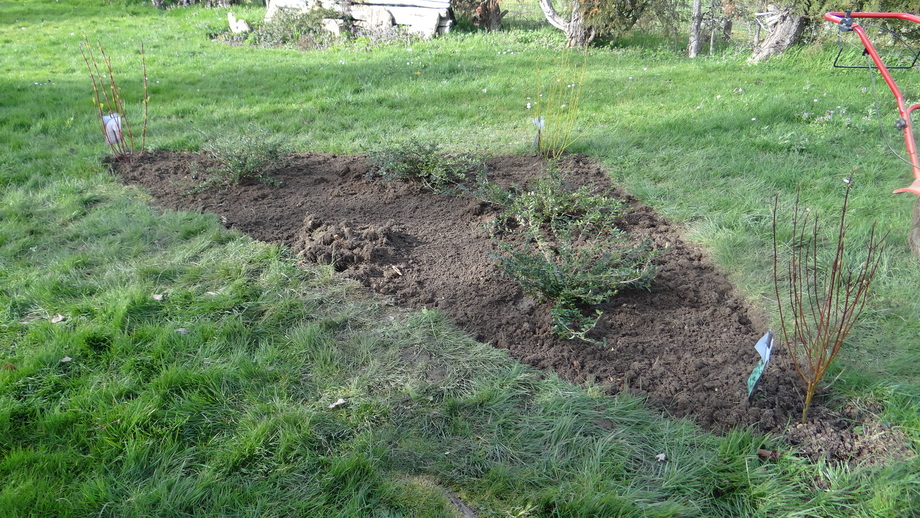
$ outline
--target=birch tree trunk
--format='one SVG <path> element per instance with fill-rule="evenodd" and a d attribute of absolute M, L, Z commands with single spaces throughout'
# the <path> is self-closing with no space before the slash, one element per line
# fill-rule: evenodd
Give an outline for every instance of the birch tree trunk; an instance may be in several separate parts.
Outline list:
<path fill-rule="evenodd" d="M 799 39 L 807 25 L 807 18 L 793 12 L 793 7 L 789 6 L 783 9 L 779 15 L 775 24 L 770 28 L 770 32 L 764 40 L 756 46 L 749 61 L 753 63 L 765 61 L 774 56 L 781 54 Z"/>
<path fill-rule="evenodd" d="M 690 30 L 688 50 L 688 55 L 690 58 L 694 58 L 698 56 L 700 45 L 700 30 L 702 22 L 702 0 L 693 0 Z"/>
<path fill-rule="evenodd" d="M 550 0 L 539 0 L 539 4 L 548 22 L 554 27 L 563 31 L 568 40 L 567 47 L 586 46 L 592 42 L 596 36 L 596 30 L 587 26 L 580 0 L 572 0 L 572 13 L 570 19 L 566 20 L 556 11 Z"/>

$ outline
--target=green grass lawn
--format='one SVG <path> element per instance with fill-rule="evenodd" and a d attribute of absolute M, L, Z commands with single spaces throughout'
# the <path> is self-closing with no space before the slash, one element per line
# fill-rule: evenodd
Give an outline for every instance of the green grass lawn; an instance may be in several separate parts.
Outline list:
<path fill-rule="evenodd" d="M 611 398 L 523 366 L 453 329 L 437 312 L 406 312 L 384 305 L 323 267 L 300 268 L 286 251 L 226 230 L 210 215 L 165 213 L 149 208 L 145 194 L 120 184 L 99 161 L 106 154 L 80 49 L 83 40 L 103 43 L 134 117 L 139 114 L 142 91 L 140 41 L 145 44 L 150 96 L 149 148 L 194 151 L 220 137 L 254 125 L 284 135 L 296 151 L 363 153 L 400 137 L 439 142 L 447 152 L 530 153 L 537 67 L 552 63 L 565 41 L 554 30 L 511 28 L 499 34 L 456 33 L 430 41 L 367 49 L 349 46 L 318 52 L 221 45 L 207 36 L 225 27 L 227 9 L 182 8 L 162 12 L 137 3 L 80 0 L 0 1 L 0 405 L 0 516 L 457 516 L 447 497 L 453 492 L 486 516 L 905 516 L 920 514 L 920 466 L 916 458 L 865 465 L 833 465 L 799 458 L 777 439 L 739 430 L 718 438 L 686 422 L 661 418 L 630 397 Z M 816 46 L 763 65 L 747 65 L 744 52 L 689 61 L 663 48 L 590 49 L 580 96 L 581 136 L 570 149 L 601 160 L 617 183 L 686 228 L 689 236 L 705 246 L 756 307 L 772 312 L 771 225 L 774 196 L 788 212 L 798 191 L 811 212 L 830 222 L 840 208 L 846 176 L 854 177 L 850 216 L 852 247 L 864 242 L 872 220 L 889 232 L 872 300 L 840 355 L 834 390 L 850 402 L 873 409 L 882 423 L 902 430 L 915 449 L 920 438 L 917 398 L 920 393 L 920 262 L 909 254 L 905 240 L 914 197 L 889 193 L 910 183 L 910 171 L 887 148 L 901 149 L 889 93 L 878 83 L 879 116 L 868 72 L 833 70 L 831 51 Z M 788 452 L 776 462 L 764 463 L 755 454 L 761 444 Z M 897 75 L 908 97 L 916 97 L 920 82 L 911 71 Z M 233 13 L 256 22 L 265 9 L 244 6 Z"/>

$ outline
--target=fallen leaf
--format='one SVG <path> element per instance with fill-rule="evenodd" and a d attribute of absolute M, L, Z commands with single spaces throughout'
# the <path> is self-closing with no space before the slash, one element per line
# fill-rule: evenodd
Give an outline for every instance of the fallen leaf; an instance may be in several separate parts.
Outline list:
<path fill-rule="evenodd" d="M 333 409 L 345 404 L 346 402 L 344 399 L 340 398 L 335 402 L 333 403 L 328 406 L 329 409 Z"/>
<path fill-rule="evenodd" d="M 762 460 L 776 460 L 780 458 L 781 452 L 776 450 L 758 449 L 757 454 Z"/>
<path fill-rule="evenodd" d="M 11 371 L 16 370 L 16 368 L 12 363 L 8 362 L 4 364 L 3 367 L 5 370 L 9 370 Z"/>
<path fill-rule="evenodd" d="M 656 454 L 655 459 L 659 462 L 665 462 L 667 459 L 667 457 L 665 453 L 661 453 L 657 455 Z"/>
<path fill-rule="evenodd" d="M 64 356 L 60 361 L 62 363 L 67 363 L 72 361 L 72 358 L 68 356 Z"/>
<path fill-rule="evenodd" d="M 53 323 L 57 323 L 62 322 L 65 318 L 64 316 L 60 314 L 56 314 L 49 320 Z"/>

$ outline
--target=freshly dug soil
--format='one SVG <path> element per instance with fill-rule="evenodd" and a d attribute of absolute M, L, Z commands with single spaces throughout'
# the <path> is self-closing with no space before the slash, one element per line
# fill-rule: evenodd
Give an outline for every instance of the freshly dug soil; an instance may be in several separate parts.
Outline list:
<path fill-rule="evenodd" d="M 517 283 L 504 276 L 493 260 L 497 249 L 484 226 L 495 219 L 501 209 L 470 197 L 435 194 L 415 183 L 374 181 L 367 157 L 324 154 L 290 155 L 278 168 L 264 173 L 273 180 L 199 190 L 202 180 L 196 172 L 208 168 L 205 157 L 189 153 L 152 152 L 113 166 L 124 182 L 142 187 L 165 209 L 216 213 L 227 227 L 237 229 L 258 240 L 284 244 L 307 261 L 335 264 L 336 269 L 404 307 L 437 309 L 477 339 L 505 349 L 521 362 L 552 371 L 573 382 L 600 384 L 611 394 L 626 391 L 646 398 L 649 406 L 671 416 L 691 418 L 713 432 L 750 424 L 762 431 L 781 435 L 808 454 L 842 460 L 865 460 L 913 454 L 900 434 L 872 421 L 870 413 L 850 407 L 835 411 L 818 401 L 811 410 L 809 424 L 797 425 L 802 408 L 802 389 L 785 350 L 778 346 L 752 403 L 748 403 L 746 382 L 759 357 L 753 346 L 766 331 L 766 319 L 750 308 L 700 248 L 682 239 L 682 229 L 615 188 L 598 165 L 582 157 L 569 157 L 559 165 L 573 189 L 585 184 L 624 199 L 632 207 L 619 221 L 625 231 L 649 237 L 662 252 L 655 260 L 659 270 L 649 290 L 627 289 L 598 308 L 604 313 L 590 337 L 606 343 L 603 347 L 578 340 L 564 340 L 553 334 L 548 305 L 522 292 Z M 502 156 L 488 159 L 489 179 L 503 185 L 521 185 L 545 175 L 546 162 L 537 156 Z"/>

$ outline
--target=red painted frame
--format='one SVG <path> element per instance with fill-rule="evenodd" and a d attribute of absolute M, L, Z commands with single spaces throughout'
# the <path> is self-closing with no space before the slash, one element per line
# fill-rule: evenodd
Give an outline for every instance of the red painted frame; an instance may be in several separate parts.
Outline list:
<path fill-rule="evenodd" d="M 920 16 L 907 13 L 849 12 L 828 12 L 823 16 L 826 20 L 839 24 L 843 27 L 856 33 L 864 47 L 895 97 L 900 118 L 896 126 L 903 131 L 906 149 L 913 170 L 914 180 L 910 186 L 892 191 L 896 193 L 909 192 L 920 195 L 920 162 L 918 158 L 917 146 L 912 127 L 911 115 L 914 110 L 920 109 L 920 103 L 908 106 L 900 90 L 862 27 L 852 21 L 857 18 L 876 19 L 898 19 L 920 24 Z"/>

